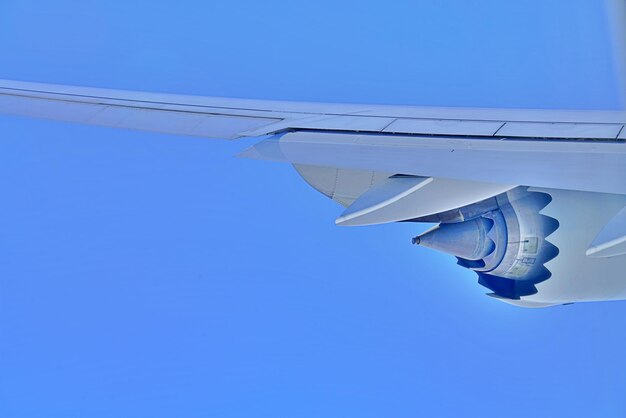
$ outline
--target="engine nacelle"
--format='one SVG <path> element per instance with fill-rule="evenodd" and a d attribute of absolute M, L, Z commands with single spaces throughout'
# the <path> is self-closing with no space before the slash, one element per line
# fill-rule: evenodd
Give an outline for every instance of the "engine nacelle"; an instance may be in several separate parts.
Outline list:
<path fill-rule="evenodd" d="M 493 291 L 496 295 L 510 299 L 517 299 L 537 293 L 535 285 L 550 278 L 551 273 L 544 265 L 559 254 L 558 248 L 548 241 L 548 237 L 559 228 L 558 220 L 539 213 L 553 200 L 548 194 L 528 191 L 526 187 L 519 187 L 510 191 L 481 202 L 426 218 L 417 219 L 413 221 L 423 222 L 442 221 L 439 225 L 414 238 L 414 243 L 448 253 L 456 256 L 459 265 L 477 272 L 479 276 L 479 282 Z"/>
<path fill-rule="evenodd" d="M 413 239 L 415 244 L 455 255 L 460 265 L 477 273 L 481 284 L 491 290 L 490 295 L 512 304 L 527 307 L 541 307 L 585 301 L 626 300 L 626 276 L 624 269 L 626 258 L 626 195 L 558 189 L 507 186 L 499 191 L 491 185 L 476 186 L 447 180 L 331 167 L 296 166 L 297 170 L 310 185 L 347 208 L 338 219 L 340 225 L 363 225 L 392 222 L 425 222 L 439 225 Z"/>

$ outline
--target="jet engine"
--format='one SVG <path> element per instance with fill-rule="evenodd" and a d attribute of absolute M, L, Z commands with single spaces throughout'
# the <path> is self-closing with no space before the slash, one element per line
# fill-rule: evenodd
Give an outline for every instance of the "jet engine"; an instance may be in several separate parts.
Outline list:
<path fill-rule="evenodd" d="M 417 222 L 440 222 L 437 226 L 412 239 L 413 243 L 457 256 L 458 265 L 478 272 L 479 283 L 493 291 L 495 295 L 510 299 L 517 299 L 537 293 L 535 285 L 550 278 L 552 273 L 544 265 L 559 254 L 558 248 L 548 241 L 548 237 L 559 228 L 558 220 L 540 213 L 552 200 L 550 195 L 538 192 L 530 192 L 524 187 L 517 187 L 507 192 L 475 204 L 431 216 L 411 220 Z"/>
<path fill-rule="evenodd" d="M 413 238 L 413 243 L 455 256 L 459 265 L 476 272 L 480 284 L 490 289 L 490 296 L 515 305 L 527 307 L 542 307 L 584 301 L 626 299 L 626 287 L 623 270 L 623 260 L 626 253 L 626 195 L 516 186 L 503 186 L 499 189 L 495 185 L 349 169 L 296 165 L 298 172 L 313 187 L 347 209 L 334 221 L 339 225 L 353 226 L 397 222 L 429 223 L 437 225 Z"/>

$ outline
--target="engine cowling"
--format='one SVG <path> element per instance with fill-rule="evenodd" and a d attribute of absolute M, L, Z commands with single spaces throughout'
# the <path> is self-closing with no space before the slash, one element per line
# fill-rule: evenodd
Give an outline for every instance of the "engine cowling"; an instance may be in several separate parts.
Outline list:
<path fill-rule="evenodd" d="M 551 196 L 544 193 L 528 191 L 526 187 L 519 187 L 481 202 L 426 218 L 414 219 L 418 222 L 440 221 L 439 225 L 414 238 L 413 243 L 451 254 L 457 257 L 459 265 L 477 272 L 479 279 L 479 283 L 493 291 L 495 295 L 510 299 L 517 299 L 537 293 L 535 285 L 550 278 L 551 273 L 544 265 L 559 254 L 558 248 L 548 241 L 548 237 L 559 228 L 558 220 L 540 213 L 551 201 Z"/>

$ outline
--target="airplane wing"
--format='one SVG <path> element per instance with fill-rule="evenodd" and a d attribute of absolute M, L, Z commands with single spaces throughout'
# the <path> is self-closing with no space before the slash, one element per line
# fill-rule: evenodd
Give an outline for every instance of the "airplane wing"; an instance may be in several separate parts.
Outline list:
<path fill-rule="evenodd" d="M 457 137 L 555 139 L 584 139 L 614 141 L 626 139 L 626 111 L 601 111 L 459 108 L 313 103 L 209 97 L 164 94 L 0 80 L 0 112 L 17 115 L 120 128 L 144 130 L 175 134 L 228 139 L 263 135 L 298 130 L 312 130 L 402 135 L 451 136 Z"/>
<path fill-rule="evenodd" d="M 460 265 L 478 272 L 480 283 L 492 291 L 492 296 L 520 306 L 545 306 L 576 301 L 626 299 L 626 281 L 622 278 L 626 240 L 626 111 L 600 111 L 456 108 L 309 103 L 189 96 L 66 86 L 0 80 L 0 113 L 171 134 L 230 139 L 258 136 L 259 142 L 244 152 L 244 157 L 290 162 L 310 185 L 347 208 L 336 220 L 337 225 L 366 225 L 400 221 L 439 223 L 438 227 L 415 238 L 414 242 L 455 255 Z M 590 278 L 601 277 L 600 284 Z"/>
<path fill-rule="evenodd" d="M 17 115 L 120 128 L 144 130 L 173 134 L 229 139 L 271 136 L 241 156 L 300 164 L 377 171 L 512 185 L 528 185 L 576 190 L 626 194 L 626 176 L 615 175 L 625 172 L 626 111 L 598 111 L 456 108 L 309 103 L 189 96 L 66 86 L 0 80 L 0 112 Z"/>

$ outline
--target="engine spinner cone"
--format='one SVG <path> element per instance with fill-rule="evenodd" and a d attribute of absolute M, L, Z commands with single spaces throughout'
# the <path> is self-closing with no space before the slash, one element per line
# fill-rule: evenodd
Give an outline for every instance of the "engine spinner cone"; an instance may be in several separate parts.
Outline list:
<path fill-rule="evenodd" d="M 487 236 L 494 224 L 493 220 L 482 217 L 467 221 L 455 223 L 443 223 L 427 231 L 412 240 L 415 244 L 420 245 L 453 255 L 468 260 L 479 260 L 487 256 L 495 250 L 495 243 Z"/>

